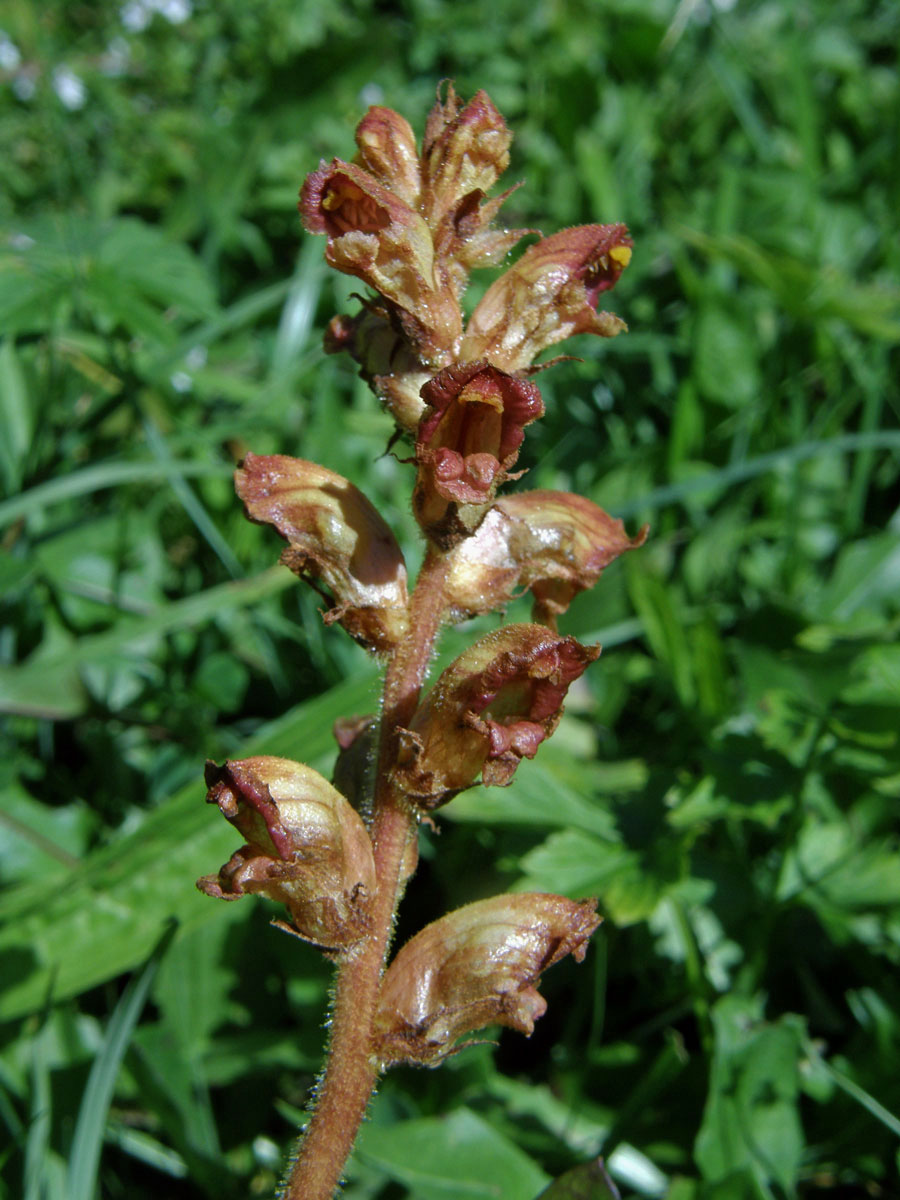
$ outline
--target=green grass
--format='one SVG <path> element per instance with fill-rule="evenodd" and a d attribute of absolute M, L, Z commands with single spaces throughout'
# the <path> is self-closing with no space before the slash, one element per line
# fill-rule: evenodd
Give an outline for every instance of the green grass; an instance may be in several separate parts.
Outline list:
<path fill-rule="evenodd" d="M 652 537 L 571 607 L 562 631 L 606 643 L 553 740 L 506 791 L 469 792 L 442 811 L 440 836 L 423 832 L 422 865 L 401 916 L 401 937 L 453 906 L 507 888 L 598 895 L 606 921 L 584 965 L 560 964 L 543 982 L 550 1007 L 530 1042 L 511 1034 L 461 1054 L 436 1072 L 395 1071 L 383 1082 L 348 1173 L 347 1200 L 482 1196 L 529 1200 L 570 1170 L 562 1196 L 610 1193 L 585 1165 L 602 1153 L 622 1195 L 704 1200 L 897 1195 L 900 1190 L 900 870 L 895 819 L 900 788 L 900 418 L 896 143 L 898 10 L 891 3 L 551 4 L 265 0 L 252 6 L 198 1 L 180 25 L 157 13 L 142 30 L 128 29 L 118 5 L 9 2 L 0 26 L 20 55 L 5 51 L 0 109 L 5 185 L 0 197 L 0 1125 L 0 1197 L 225 1197 L 271 1194 L 319 1065 L 330 972 L 314 952 L 269 927 L 262 904 L 213 904 L 192 883 L 225 860 L 234 838 L 203 802 L 202 760 L 246 751 L 290 754 L 328 770 L 335 718 L 375 708 L 378 672 L 339 630 L 322 627 L 315 598 L 273 570 L 278 540 L 243 519 L 228 474 L 245 451 L 302 455 L 351 477 L 387 516 L 413 569 L 422 556 L 409 506 L 410 467 L 384 454 L 392 425 L 347 363 L 323 356 L 319 333 L 356 288 L 322 270 L 320 240 L 302 236 L 294 207 L 300 181 L 322 156 L 353 154 L 352 129 L 368 103 L 386 102 L 421 127 L 440 78 L 489 92 L 515 131 L 509 223 L 553 230 L 588 220 L 628 222 L 635 256 L 609 302 L 631 329 L 612 343 L 572 342 L 569 360 L 540 376 L 548 415 L 526 434 L 527 485 L 580 491 Z M 67 109 L 57 93 L 65 66 L 83 82 L 83 105 Z M 179 924 L 152 977 L 146 964 L 173 916 Z M 448 635 L 444 658 L 473 635 Z"/>

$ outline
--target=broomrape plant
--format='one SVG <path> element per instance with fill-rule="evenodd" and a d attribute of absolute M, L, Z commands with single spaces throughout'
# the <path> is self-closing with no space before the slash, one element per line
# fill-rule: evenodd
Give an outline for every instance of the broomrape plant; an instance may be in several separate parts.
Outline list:
<path fill-rule="evenodd" d="M 417 862 L 417 825 L 465 788 L 509 784 L 522 758 L 532 758 L 558 725 L 567 689 L 601 653 L 557 632 L 557 618 L 616 556 L 643 543 L 589 500 L 566 492 L 526 491 L 498 497 L 498 489 L 524 474 L 514 469 L 527 427 L 544 413 L 535 357 L 577 332 L 613 337 L 626 328 L 620 317 L 596 307 L 630 261 L 631 243 L 624 225 L 588 225 L 542 237 L 493 283 L 466 322 L 459 304 L 472 268 L 497 264 L 530 229 L 496 229 L 494 222 L 510 191 L 486 198 L 508 164 L 511 133 L 484 91 L 463 105 L 450 85 L 428 114 L 421 153 L 407 120 L 388 108 L 371 107 L 356 129 L 356 161 L 323 163 L 302 185 L 299 209 L 308 232 L 326 235 L 326 262 L 370 287 L 357 313 L 333 317 L 324 339 L 328 352 L 349 352 L 413 449 L 412 507 L 428 549 L 412 590 L 398 543 L 377 510 L 351 482 L 320 465 L 280 455 L 247 455 L 236 474 L 236 489 L 251 520 L 274 527 L 287 544 L 280 561 L 323 595 L 326 624 L 337 623 L 385 665 L 380 716 L 346 718 L 334 730 L 340 748 L 332 784 L 301 763 L 267 756 L 207 765 L 208 797 L 245 840 L 219 872 L 198 881 L 203 893 L 230 901 L 252 892 L 284 904 L 288 918 L 280 927 L 319 946 L 337 965 L 328 1058 L 285 1189 L 288 1200 L 326 1200 L 333 1196 L 379 1075 L 396 1063 L 436 1066 L 475 1031 L 498 1023 L 529 1034 L 547 1006 L 537 989 L 542 972 L 568 954 L 580 961 L 599 922 L 595 902 L 537 893 L 503 895 L 464 906 L 423 928 L 387 963 L 396 909 Z M 427 669 L 442 625 L 499 610 L 523 589 L 532 592 L 534 623 L 508 624 L 474 642 L 422 696 Z"/>

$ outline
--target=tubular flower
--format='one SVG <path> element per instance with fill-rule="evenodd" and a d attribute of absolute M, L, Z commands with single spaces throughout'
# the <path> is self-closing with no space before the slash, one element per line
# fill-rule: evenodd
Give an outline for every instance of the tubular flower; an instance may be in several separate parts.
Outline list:
<path fill-rule="evenodd" d="M 403 556 L 390 529 L 366 497 L 346 479 L 314 463 L 281 455 L 263 456 L 248 454 L 235 474 L 236 491 L 244 503 L 248 517 L 259 523 L 272 524 L 289 544 L 280 561 L 301 578 L 323 581 L 330 591 L 325 623 L 340 622 L 356 640 L 374 652 L 391 650 L 404 635 L 408 627 L 406 573 Z"/>
<path fill-rule="evenodd" d="M 482 360 L 445 369 L 422 388 L 421 395 L 427 406 L 419 426 L 416 444 L 417 480 L 413 498 L 414 510 L 422 528 L 438 543 L 445 546 L 476 528 L 501 483 L 510 478 L 509 470 L 514 464 L 524 437 L 524 428 L 544 413 L 540 392 L 534 384 L 508 374 Z"/>
<path fill-rule="evenodd" d="M 471 316 L 460 352 L 462 359 L 489 358 L 491 362 L 509 372 L 529 368 L 540 351 L 577 333 L 592 333 L 611 338 L 626 328 L 623 321 L 612 313 L 595 311 L 599 295 L 613 286 L 630 260 L 632 243 L 623 224 L 578 226 L 554 234 L 529 247 L 515 265 L 493 283 Z"/>
<path fill-rule="evenodd" d="M 518 587 L 530 589 L 534 598 L 534 620 L 555 628 L 557 619 L 578 592 L 594 586 L 603 570 L 620 554 L 643 545 L 648 531 L 645 525 L 633 539 L 628 537 L 621 522 L 587 499 L 574 494 L 540 490 L 509 495 L 499 499 L 473 535 L 454 548 L 445 590 L 454 616 L 459 619 L 503 608 Z"/>
<path fill-rule="evenodd" d="M 248 843 L 235 852 L 217 875 L 198 879 L 198 888 L 209 896 L 231 900 L 246 894 L 259 894 L 288 907 L 292 932 L 324 948 L 339 949 L 351 946 L 368 931 L 368 907 L 375 888 L 375 871 L 370 840 L 361 818 L 341 794 L 316 772 L 302 764 L 270 756 L 263 756 L 228 762 L 221 768 L 208 761 L 206 768 L 207 797 L 239 831 Z"/>
<path fill-rule="evenodd" d="M 405 334 L 418 356 L 439 367 L 453 356 L 461 336 L 461 314 L 455 297 L 450 293 L 436 271 L 431 231 L 421 215 L 368 171 L 359 166 L 333 159 L 308 176 L 301 190 L 299 207 L 308 232 L 327 234 L 326 261 L 336 269 L 363 280 L 393 305 Z"/>
<path fill-rule="evenodd" d="M 403 1062 L 432 1067 L 463 1046 L 454 1046 L 459 1037 L 492 1024 L 502 1024 L 530 1036 L 536 1020 L 546 1012 L 546 1002 L 536 989 L 542 973 L 568 954 L 582 962 L 589 939 L 600 923 L 594 900 L 574 901 L 550 894 L 524 893 L 499 896 L 470 904 L 425 927 L 400 950 L 383 978 L 375 1024 L 375 1054 L 384 1067 Z"/>
<path fill-rule="evenodd" d="M 409 729 L 400 731 L 400 749 L 394 775 L 402 791 L 422 809 L 435 809 L 475 782 L 480 772 L 484 785 L 508 785 L 521 759 L 534 757 L 541 742 L 551 735 L 558 723 L 567 689 L 600 654 L 600 646 L 586 647 L 570 637 L 562 637 L 539 625 L 511 624 L 480 639 L 444 671 L 414 716 Z"/>

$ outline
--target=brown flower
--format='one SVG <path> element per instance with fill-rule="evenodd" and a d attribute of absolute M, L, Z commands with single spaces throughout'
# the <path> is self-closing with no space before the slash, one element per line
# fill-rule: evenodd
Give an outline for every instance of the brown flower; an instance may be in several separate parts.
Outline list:
<path fill-rule="evenodd" d="M 216 876 L 206 876 L 197 881 L 201 892 L 230 901 L 246 894 L 258 894 L 285 905 L 290 913 L 292 930 L 305 939 L 330 949 L 348 948 L 361 938 L 368 929 L 368 907 L 375 888 L 375 871 L 370 840 L 361 818 L 338 791 L 310 767 L 281 758 L 263 756 L 226 762 L 221 768 L 208 761 L 206 769 L 207 797 L 239 831 L 248 843 L 236 851 Z"/>
<path fill-rule="evenodd" d="M 420 199 L 421 179 L 418 153 L 414 134 L 408 121 L 395 111 L 386 107 L 371 106 L 357 127 L 355 137 L 358 149 L 357 163 L 410 207 L 417 208 Z"/>
<path fill-rule="evenodd" d="M 623 224 L 578 226 L 554 234 L 529 247 L 515 265 L 493 283 L 471 316 L 459 356 L 469 359 L 486 358 L 508 372 L 528 368 L 543 349 L 577 333 L 592 333 L 611 338 L 626 328 L 623 321 L 612 313 L 595 311 L 598 296 L 613 286 L 630 260 L 632 243 Z"/>
<path fill-rule="evenodd" d="M 414 510 L 421 526 L 433 539 L 446 546 L 475 528 L 494 497 L 498 486 L 509 478 L 523 440 L 525 427 L 544 413 L 543 403 L 537 386 L 511 375 L 482 360 L 447 368 L 422 387 L 421 396 L 428 406 L 421 420 L 416 440 L 416 460 L 419 469 L 413 500 Z"/>
<path fill-rule="evenodd" d="M 503 608 L 520 586 L 531 590 L 534 597 L 534 619 L 555 628 L 557 617 L 566 610 L 576 593 L 594 586 L 602 571 L 621 553 L 641 546 L 647 538 L 646 525 L 633 539 L 628 537 L 622 524 L 586 498 L 574 494 L 549 491 L 531 491 L 505 496 L 498 500 L 473 535 L 453 548 L 445 591 L 456 620 Z"/>
<path fill-rule="evenodd" d="M 333 268 L 363 280 L 394 307 L 399 322 L 416 355 L 437 368 L 454 358 L 461 338 L 461 315 L 456 297 L 436 269 L 431 229 L 419 212 L 363 167 L 333 159 L 309 175 L 301 188 L 299 208 L 308 232 L 327 235 L 326 260 Z"/>
<path fill-rule="evenodd" d="M 368 499 L 350 481 L 314 463 L 281 455 L 263 456 L 248 454 L 235 474 L 235 487 L 252 521 L 273 525 L 289 544 L 280 560 L 300 577 L 324 583 L 330 591 L 325 622 L 339 621 L 359 643 L 374 651 L 390 651 L 405 634 L 408 622 L 405 561 L 392 533 Z"/>
<path fill-rule="evenodd" d="M 522 757 L 533 758 L 541 742 L 551 735 L 558 723 L 568 687 L 600 653 L 600 647 L 584 647 L 571 637 L 561 637 L 543 626 L 513 623 L 480 639 L 444 671 L 414 716 L 409 729 L 400 731 L 400 753 L 394 773 L 403 791 L 422 808 L 431 809 L 449 801 L 455 794 L 474 783 L 480 773 L 486 785 L 508 785 Z"/>
<path fill-rule="evenodd" d="M 416 430 L 426 407 L 419 390 L 434 375 L 418 357 L 387 305 L 368 301 L 358 315 L 341 314 L 331 319 L 324 338 L 325 352 L 331 354 L 347 352 L 359 363 L 361 376 L 369 385 L 400 427 L 411 433 Z"/>
<path fill-rule="evenodd" d="M 400 950 L 384 976 L 375 1023 L 375 1052 L 383 1067 L 402 1062 L 432 1066 L 462 1047 L 454 1045 L 459 1037 L 492 1024 L 501 1024 L 529 1035 L 547 1005 L 537 990 L 541 974 L 569 953 L 580 962 L 586 953 L 588 939 L 600 923 L 594 900 L 575 901 L 544 893 L 520 893 L 500 896 L 470 904 L 427 926 Z"/>

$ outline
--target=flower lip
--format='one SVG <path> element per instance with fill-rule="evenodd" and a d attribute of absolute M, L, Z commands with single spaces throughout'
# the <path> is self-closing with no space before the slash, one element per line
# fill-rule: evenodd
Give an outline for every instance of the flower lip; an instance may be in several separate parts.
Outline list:
<path fill-rule="evenodd" d="M 614 314 L 596 311 L 599 295 L 613 287 L 630 260 L 632 243 L 624 223 L 585 225 L 562 230 L 530 246 L 515 264 L 491 285 L 469 319 L 461 353 L 472 358 L 486 357 L 509 372 L 529 368 L 541 351 L 577 333 L 591 333 L 610 338 L 626 327 Z"/>
<path fill-rule="evenodd" d="M 402 732 L 397 772 L 407 793 L 420 807 L 431 809 L 440 806 L 473 783 L 480 773 L 486 786 L 508 785 L 521 759 L 534 757 L 541 743 L 552 734 L 560 718 L 567 689 L 600 654 L 600 646 L 581 646 L 574 638 L 561 636 L 540 625 L 508 625 L 481 638 L 443 672 L 414 715 L 409 728 Z"/>
<path fill-rule="evenodd" d="M 308 175 L 301 189 L 299 206 L 307 229 L 312 233 L 326 233 L 330 238 L 339 237 L 351 232 L 377 233 L 389 226 L 392 220 L 389 206 L 392 199 L 395 206 L 402 203 L 395 198 L 364 169 L 334 158 L 330 163 L 322 161 L 318 169 Z"/>
<path fill-rule="evenodd" d="M 322 195 L 321 208 L 325 216 L 326 231 L 333 236 L 356 230 L 374 233 L 389 226 L 390 218 L 386 210 L 360 188 L 353 180 L 339 174 L 333 174 Z"/>
<path fill-rule="evenodd" d="M 434 486 L 445 499 L 465 503 L 481 503 L 491 498 L 495 484 L 500 482 L 514 462 L 524 438 L 524 427 L 542 415 L 544 408 L 539 390 L 534 384 L 503 372 L 485 360 L 445 368 L 421 388 L 421 397 L 428 406 L 420 422 L 415 454 L 421 466 L 430 467 Z"/>
<path fill-rule="evenodd" d="M 291 840 L 281 822 L 277 806 L 268 787 L 260 783 L 259 774 L 241 760 L 228 760 L 221 768 L 211 760 L 205 764 L 204 776 L 208 789 L 208 802 L 216 803 L 223 816 L 253 845 L 288 862 L 293 855 Z M 252 764 L 257 760 L 246 760 Z"/>

